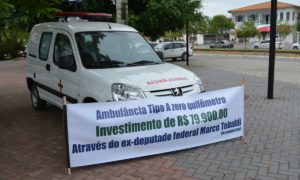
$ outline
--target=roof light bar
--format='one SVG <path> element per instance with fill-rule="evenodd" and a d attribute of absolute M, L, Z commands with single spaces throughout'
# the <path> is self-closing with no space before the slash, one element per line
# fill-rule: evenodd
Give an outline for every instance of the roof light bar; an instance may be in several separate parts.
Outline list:
<path fill-rule="evenodd" d="M 106 13 L 95 13 L 79 12 L 54 12 L 53 15 L 57 17 L 75 17 L 96 18 L 103 18 L 110 19 L 112 18 L 112 14 Z"/>

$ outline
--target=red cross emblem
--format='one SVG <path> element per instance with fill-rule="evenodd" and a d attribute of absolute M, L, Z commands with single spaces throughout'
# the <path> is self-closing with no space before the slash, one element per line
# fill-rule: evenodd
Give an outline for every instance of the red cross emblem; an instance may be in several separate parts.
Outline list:
<path fill-rule="evenodd" d="M 60 93 L 63 87 L 62 81 L 60 79 L 58 86 L 60 89 Z"/>

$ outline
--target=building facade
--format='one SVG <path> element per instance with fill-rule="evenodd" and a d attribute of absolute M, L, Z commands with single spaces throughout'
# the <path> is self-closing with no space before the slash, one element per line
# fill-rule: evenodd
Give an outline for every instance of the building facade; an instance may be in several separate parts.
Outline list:
<path fill-rule="evenodd" d="M 254 21 L 258 31 L 262 32 L 263 36 L 261 35 L 251 39 L 250 41 L 254 42 L 270 38 L 270 34 L 271 8 L 271 1 L 262 3 L 256 4 L 227 11 L 232 14 L 232 18 L 237 28 L 245 21 L 250 20 Z M 300 22 L 300 6 L 295 5 L 287 3 L 278 2 L 277 7 L 277 24 L 287 24 L 292 26 L 293 28 L 292 32 L 283 41 L 290 44 L 295 42 L 300 41 L 300 33 L 297 28 Z M 236 35 L 235 36 L 234 33 L 232 35 L 234 39 Z"/>

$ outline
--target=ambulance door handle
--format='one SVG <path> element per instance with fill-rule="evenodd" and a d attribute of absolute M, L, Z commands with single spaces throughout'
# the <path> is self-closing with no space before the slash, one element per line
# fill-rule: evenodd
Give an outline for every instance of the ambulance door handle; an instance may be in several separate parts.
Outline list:
<path fill-rule="evenodd" d="M 46 64 L 46 70 L 49 71 L 50 71 L 50 64 Z"/>

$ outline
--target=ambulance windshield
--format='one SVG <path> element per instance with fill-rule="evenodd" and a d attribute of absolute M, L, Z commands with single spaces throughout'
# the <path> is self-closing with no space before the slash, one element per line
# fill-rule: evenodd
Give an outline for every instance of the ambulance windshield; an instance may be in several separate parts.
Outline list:
<path fill-rule="evenodd" d="M 76 39 L 82 62 L 85 68 L 109 68 L 113 67 L 136 66 L 152 64 L 158 64 L 162 63 L 160 58 L 149 44 L 139 33 L 133 32 L 125 32 L 116 31 L 112 32 L 80 32 L 75 34 Z"/>

